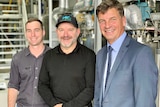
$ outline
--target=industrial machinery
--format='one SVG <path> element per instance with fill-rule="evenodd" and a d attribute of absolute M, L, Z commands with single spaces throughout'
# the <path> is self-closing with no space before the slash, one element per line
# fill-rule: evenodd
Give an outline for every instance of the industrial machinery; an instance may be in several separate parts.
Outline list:
<path fill-rule="evenodd" d="M 160 37 L 159 39 L 160 33 L 160 29 L 159 31 L 160 25 L 160 10 L 157 10 L 160 8 L 158 8 L 160 4 L 158 1 L 154 0 L 148 0 L 144 1 L 136 0 L 119 0 L 124 6 L 125 15 L 127 19 L 127 22 L 126 29 L 132 36 L 134 38 L 138 41 L 142 43 L 146 44 L 152 47 L 152 48 L 156 55 L 156 49 L 160 48 L 158 47 L 159 43 Z M 71 13 L 77 18 L 81 31 L 81 35 L 79 39 L 81 43 L 92 49 L 96 51 L 98 50 L 95 43 L 97 38 L 94 36 L 98 36 L 100 35 L 95 32 L 95 22 L 97 21 L 95 18 L 94 10 L 95 10 L 94 4 L 97 5 L 97 1 L 91 0 L 77 0 L 75 3 L 75 0 L 60 0 L 59 3 L 59 7 L 53 9 L 53 25 L 55 25 L 56 21 L 58 18 L 58 16 L 64 13 Z"/>

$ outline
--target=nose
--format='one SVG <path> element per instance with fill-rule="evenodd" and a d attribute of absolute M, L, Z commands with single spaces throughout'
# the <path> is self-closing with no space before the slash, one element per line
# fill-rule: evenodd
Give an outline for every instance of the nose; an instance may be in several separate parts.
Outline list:
<path fill-rule="evenodd" d="M 110 23 L 111 22 L 107 21 L 105 23 L 105 28 L 109 28 L 110 27 Z"/>
<path fill-rule="evenodd" d="M 33 31 L 35 30 L 31 31 L 31 36 L 35 36 L 35 31 Z"/>
<path fill-rule="evenodd" d="M 64 36 L 68 36 L 68 31 L 64 31 Z"/>

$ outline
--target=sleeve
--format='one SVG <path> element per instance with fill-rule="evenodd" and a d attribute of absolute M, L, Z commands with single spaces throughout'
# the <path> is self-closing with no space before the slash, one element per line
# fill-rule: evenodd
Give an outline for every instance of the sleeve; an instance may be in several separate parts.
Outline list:
<path fill-rule="evenodd" d="M 135 103 L 135 107 L 156 107 L 155 102 L 157 94 L 157 90 L 158 74 L 158 69 L 154 59 L 152 51 L 149 47 L 145 46 L 145 47 L 141 49 L 137 56 L 133 70 L 134 70 L 133 74 L 134 80 L 134 89 Z"/>
<path fill-rule="evenodd" d="M 94 104 L 93 102 L 94 106 L 95 107 L 99 107 L 100 106 L 99 103 L 100 99 L 101 101 L 100 96 L 100 83 L 101 85 L 98 73 L 98 69 L 100 68 L 98 68 L 100 65 L 99 66 L 100 62 L 98 61 L 102 61 L 99 59 L 101 59 L 99 54 L 98 52 L 96 59 L 96 68 L 95 79 L 95 83 L 94 96 Z"/>
<path fill-rule="evenodd" d="M 46 55 L 44 56 L 40 72 L 39 76 L 38 87 L 38 91 L 40 95 L 49 106 L 52 107 L 57 104 L 61 102 L 59 102 L 57 101 L 55 97 L 54 97 L 50 87 L 49 73 L 47 69 L 47 63 L 49 59 L 48 60 L 49 56 L 48 54 L 44 54 Z"/>
<path fill-rule="evenodd" d="M 20 78 L 18 66 L 18 60 L 15 59 L 17 59 L 16 56 L 16 55 L 12 58 L 10 72 L 10 76 L 8 84 L 8 88 L 16 88 L 14 89 L 19 90 L 20 86 L 19 83 L 20 85 L 20 81 L 21 79 Z"/>
<path fill-rule="evenodd" d="M 85 68 L 86 72 L 85 76 L 86 82 L 86 88 L 80 93 L 79 94 L 79 95 L 70 101 L 66 103 L 63 104 L 63 107 L 82 107 L 87 105 L 87 104 L 89 105 L 93 98 L 94 93 L 94 89 L 95 75 L 95 63 L 96 59 L 94 51 L 93 53 L 89 54 L 86 65 L 86 70 Z"/>

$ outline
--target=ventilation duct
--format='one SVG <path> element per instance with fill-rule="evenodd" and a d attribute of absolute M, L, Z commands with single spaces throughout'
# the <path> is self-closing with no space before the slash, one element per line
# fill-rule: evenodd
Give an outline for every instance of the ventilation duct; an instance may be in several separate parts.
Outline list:
<path fill-rule="evenodd" d="M 77 1 L 75 0 L 59 0 L 59 7 L 55 8 L 54 9 L 52 13 L 53 13 L 53 25 L 55 25 L 57 21 L 59 16 L 64 13 L 72 13 L 74 5 L 74 3 L 75 5 Z"/>
<path fill-rule="evenodd" d="M 144 26 L 144 24 L 142 18 L 141 12 L 138 6 L 133 4 L 132 5 L 126 6 L 124 8 L 124 15 L 125 15 L 127 20 L 126 29 L 129 30 L 134 29 L 134 30 L 138 29 L 142 29 Z"/>

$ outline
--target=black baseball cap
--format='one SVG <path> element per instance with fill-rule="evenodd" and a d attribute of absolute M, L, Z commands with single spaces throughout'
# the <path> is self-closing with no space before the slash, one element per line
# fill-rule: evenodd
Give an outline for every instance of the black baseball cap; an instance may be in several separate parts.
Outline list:
<path fill-rule="evenodd" d="M 57 22 L 56 27 L 60 26 L 58 25 L 65 22 L 72 23 L 70 24 L 74 25 L 74 27 L 78 28 L 78 24 L 76 18 L 72 16 L 74 15 L 70 14 L 64 14 L 60 16 Z"/>

